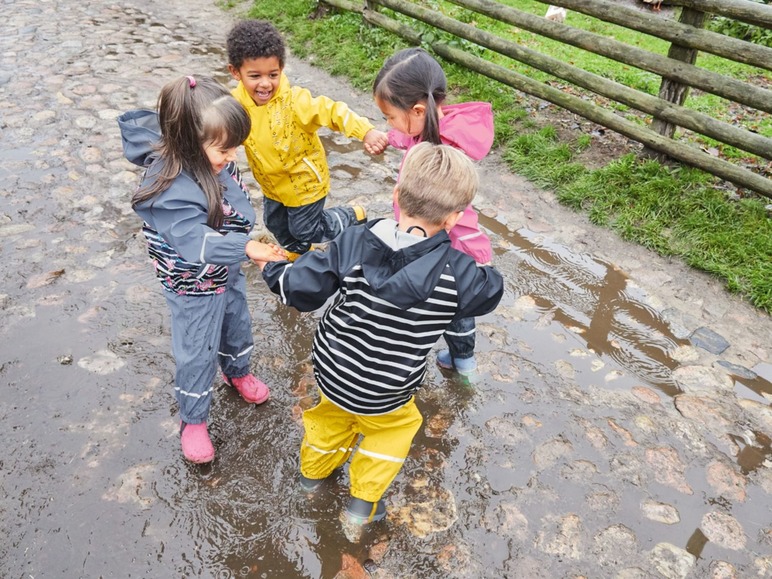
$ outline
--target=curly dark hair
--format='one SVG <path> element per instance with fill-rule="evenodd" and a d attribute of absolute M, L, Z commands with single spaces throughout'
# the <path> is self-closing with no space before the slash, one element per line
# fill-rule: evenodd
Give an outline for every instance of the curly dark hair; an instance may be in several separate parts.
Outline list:
<path fill-rule="evenodd" d="M 262 20 L 245 20 L 236 24 L 228 34 L 226 43 L 229 63 L 236 68 L 240 68 L 246 59 L 277 57 L 281 68 L 284 69 L 286 48 L 284 41 L 280 33 L 270 22 Z"/>

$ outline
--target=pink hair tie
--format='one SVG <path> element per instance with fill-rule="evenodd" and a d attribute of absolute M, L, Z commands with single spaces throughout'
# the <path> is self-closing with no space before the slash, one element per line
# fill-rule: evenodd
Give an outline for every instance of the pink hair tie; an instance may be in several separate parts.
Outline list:
<path fill-rule="evenodd" d="M 187 76 L 187 80 L 188 78 L 190 88 L 192 88 L 196 86 L 196 81 L 194 77 L 192 76 Z"/>

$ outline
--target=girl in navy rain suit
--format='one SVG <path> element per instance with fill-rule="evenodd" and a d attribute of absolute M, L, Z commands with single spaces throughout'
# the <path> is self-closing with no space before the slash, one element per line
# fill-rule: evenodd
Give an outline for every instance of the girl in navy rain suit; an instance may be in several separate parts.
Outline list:
<path fill-rule="evenodd" d="M 118 119 L 126 158 L 146 169 L 141 184 L 132 200 L 132 207 L 144 221 L 143 232 L 147 240 L 148 250 L 171 311 L 172 347 L 176 363 L 175 394 L 180 407 L 182 451 L 186 459 L 196 463 L 213 461 L 214 449 L 206 427 L 218 362 L 226 382 L 235 387 L 247 402 L 259 404 L 269 399 L 268 387 L 251 374 L 249 364 L 253 343 L 245 290 L 245 278 L 239 264 L 247 259 L 269 261 L 285 258 L 278 246 L 259 243 L 248 236 L 255 222 L 255 213 L 234 163 L 237 149 L 250 130 L 249 118 L 241 105 L 213 78 L 187 76 L 168 83 L 159 96 L 158 112 L 139 110 L 127 112 Z"/>

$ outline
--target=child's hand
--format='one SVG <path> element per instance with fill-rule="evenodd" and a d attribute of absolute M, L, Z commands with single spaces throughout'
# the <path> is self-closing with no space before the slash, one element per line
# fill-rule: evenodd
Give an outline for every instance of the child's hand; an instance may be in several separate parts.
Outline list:
<path fill-rule="evenodd" d="M 268 244 L 253 240 L 249 240 L 246 246 L 246 254 L 248 258 L 262 269 L 267 262 L 286 260 L 287 256 L 286 251 L 277 245 L 272 243 Z"/>
<path fill-rule="evenodd" d="M 389 144 L 387 134 L 377 129 L 371 129 L 366 134 L 363 140 L 365 151 L 372 155 L 377 155 L 383 153 Z"/>

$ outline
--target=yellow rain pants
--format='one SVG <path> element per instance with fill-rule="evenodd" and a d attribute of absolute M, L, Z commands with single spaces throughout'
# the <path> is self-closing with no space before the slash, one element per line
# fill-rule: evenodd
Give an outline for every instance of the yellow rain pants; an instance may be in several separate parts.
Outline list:
<path fill-rule="evenodd" d="M 408 403 L 396 410 L 384 415 L 356 415 L 340 408 L 321 395 L 319 404 L 303 413 L 305 433 L 300 452 L 301 474 L 310 479 L 322 479 L 327 477 L 337 468 L 342 466 L 351 455 L 361 435 L 362 439 L 351 461 L 349 472 L 351 483 L 350 496 L 370 502 L 377 502 L 381 497 L 399 472 L 409 451 L 414 437 L 423 421 L 412 397 Z"/>

